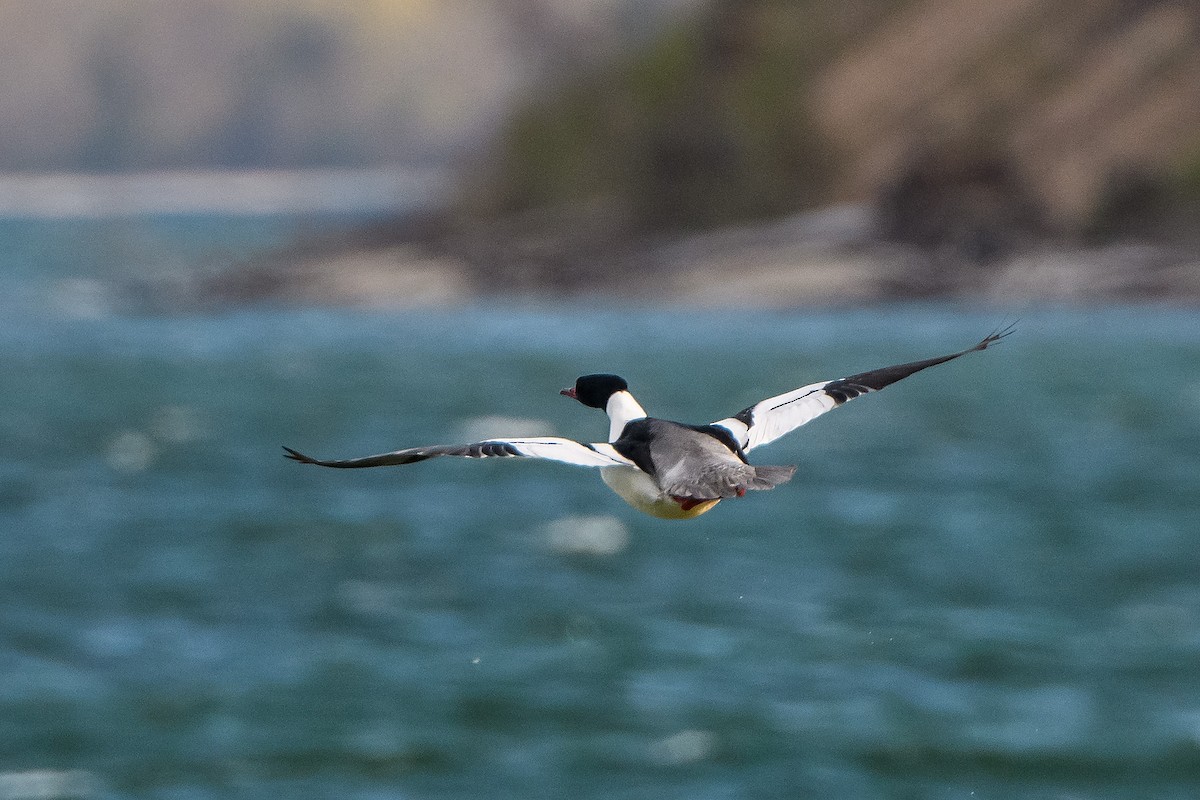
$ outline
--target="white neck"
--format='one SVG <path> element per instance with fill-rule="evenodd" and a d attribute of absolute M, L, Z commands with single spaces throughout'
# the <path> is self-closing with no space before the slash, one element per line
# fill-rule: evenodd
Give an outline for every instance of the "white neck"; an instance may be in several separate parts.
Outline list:
<path fill-rule="evenodd" d="M 625 426 L 629 421 L 646 417 L 646 412 L 628 391 L 618 391 L 611 395 L 606 405 L 606 412 L 610 420 L 609 442 L 616 441 L 620 436 Z"/>

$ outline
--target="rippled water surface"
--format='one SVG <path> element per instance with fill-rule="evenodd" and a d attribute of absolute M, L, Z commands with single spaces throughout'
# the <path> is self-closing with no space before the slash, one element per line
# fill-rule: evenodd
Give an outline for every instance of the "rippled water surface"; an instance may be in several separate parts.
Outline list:
<path fill-rule="evenodd" d="M 1200 316 L 1161 308 L 1022 313 L 1017 333 L 999 347 L 926 372 L 841 408 L 755 455 L 757 462 L 798 464 L 792 483 L 725 504 L 691 523 L 639 517 L 587 470 L 538 463 L 433 461 L 402 468 L 342 472 L 305 467 L 280 458 L 281 443 L 330 457 L 503 433 L 551 432 L 592 441 L 606 434 L 605 418 L 556 394 L 582 372 L 618 371 L 652 413 L 704 423 L 785 388 L 966 347 L 1004 321 L 1004 312 L 925 307 L 791 314 L 506 307 L 390 314 L 256 310 L 222 315 L 142 318 L 13 300 L 0 344 L 0 797 L 192 798 L 1196 798 L 1200 787 Z M 27 299 L 59 283 L 28 278 Z"/>

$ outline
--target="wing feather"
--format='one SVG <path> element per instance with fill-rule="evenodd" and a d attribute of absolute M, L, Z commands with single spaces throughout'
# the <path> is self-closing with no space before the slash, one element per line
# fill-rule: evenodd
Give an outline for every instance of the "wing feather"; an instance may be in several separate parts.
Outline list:
<path fill-rule="evenodd" d="M 586 444 L 559 437 L 540 437 L 513 439 L 493 439 L 462 445 L 440 445 L 410 448 L 358 458 L 335 460 L 324 460 L 313 458 L 288 447 L 284 447 L 286 457 L 298 462 L 336 468 L 357 468 L 404 465 L 442 456 L 453 456 L 479 459 L 512 457 L 548 460 L 579 466 L 596 468 L 632 464 L 606 443 Z"/>
<path fill-rule="evenodd" d="M 815 383 L 766 399 L 744 409 L 734 416 L 713 422 L 729 431 L 746 452 L 773 441 L 846 402 L 865 393 L 880 390 L 921 370 L 947 362 L 972 352 L 983 350 L 1013 332 L 1014 327 L 1010 325 L 986 337 L 973 347 L 953 354 L 881 368 L 834 380 Z"/>

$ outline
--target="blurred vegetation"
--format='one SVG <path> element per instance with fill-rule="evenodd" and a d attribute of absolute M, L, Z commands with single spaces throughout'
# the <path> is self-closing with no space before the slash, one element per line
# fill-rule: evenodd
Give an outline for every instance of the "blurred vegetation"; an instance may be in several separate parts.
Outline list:
<path fill-rule="evenodd" d="M 643 50 L 534 99 L 512 117 L 480 177 L 471 183 L 461 207 L 472 217 L 499 217 L 553 208 L 555 225 L 563 224 L 562 208 L 576 206 L 593 217 L 601 208 L 624 230 L 671 230 L 710 227 L 849 200 L 876 204 L 889 236 L 918 244 L 949 242 L 965 256 L 985 259 L 1037 236 L 1141 229 L 1160 201 L 1186 213 L 1200 172 L 1200 8 L 1191 3 L 994 0 L 901 0 L 837 4 L 776 0 L 721 0 L 662 34 Z"/>
<path fill-rule="evenodd" d="M 1200 245 L 1200 146 L 1194 152 L 1167 166 L 1128 165 L 1110 172 L 1099 191 L 1093 211 L 1089 216 L 1084 233 L 1090 240 L 1104 242 L 1133 237 L 1146 237 L 1181 241 L 1193 245 Z"/>
<path fill-rule="evenodd" d="M 587 207 L 616 203 L 618 215 L 630 217 L 638 228 L 663 229 L 700 228 L 779 214 L 826 200 L 833 193 L 835 150 L 814 124 L 803 92 L 824 62 L 898 3 L 848 4 L 840 16 L 822 12 L 823 3 L 807 2 L 723 2 L 669 29 L 640 52 L 576 80 L 518 110 L 502 133 L 492 169 L 472 188 L 468 205 L 476 212 L 501 214 L 578 202 Z"/>

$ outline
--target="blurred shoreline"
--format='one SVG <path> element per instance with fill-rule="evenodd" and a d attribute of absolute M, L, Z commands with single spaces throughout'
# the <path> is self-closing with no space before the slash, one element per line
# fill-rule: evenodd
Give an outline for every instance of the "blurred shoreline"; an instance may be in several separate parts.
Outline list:
<path fill-rule="evenodd" d="M 1200 303 L 1200 258 L 1195 247 L 1165 238 L 1144 237 L 1090 244 L 1049 238 L 1024 240 L 1019 246 L 987 258 L 971 258 L 960 249 L 921 247 L 888 239 L 880 213 L 867 204 L 845 204 L 760 222 L 680 234 L 631 234 L 603 207 L 588 215 L 547 211 L 500 220 L 458 219 L 446 208 L 455 178 L 448 170 L 391 168 L 370 170 L 208 171 L 105 175 L 47 174 L 0 175 L 0 218 L 15 220 L 111 220 L 121 222 L 191 216 L 314 218 L 302 234 L 252 255 L 232 256 L 189 270 L 162 253 L 163 264 L 145 263 L 134 276 L 104 289 L 116 306 L 135 313 L 187 313 L 257 305 L 391 309 L 463 306 L 495 299 L 523 302 L 596 299 L 630 304 L 667 303 L 693 307 L 800 308 L 936 299 L 996 305 L 1137 302 Z"/>
<path fill-rule="evenodd" d="M 198 302 L 220 306 L 262 303 L 341 306 L 390 309 L 433 306 L 459 306 L 494 298 L 524 301 L 599 299 L 625 303 L 667 303 L 699 307 L 781 308 L 835 306 L 909 300 L 942 299 L 1000 305 L 1054 303 L 1167 302 L 1186 305 L 1200 303 L 1200 258 L 1194 248 L 1168 240 L 1134 239 L 1092 244 L 1043 239 L 985 260 L 974 260 L 950 248 L 935 250 L 884 239 L 877 213 L 867 205 L 841 205 L 768 221 L 687 234 L 611 240 L 556 225 L 553 220 L 448 231 L 422 218 L 398 224 L 395 231 L 363 231 L 360 238 L 344 235 L 326 244 L 282 251 L 220 273 L 199 289 Z"/>

